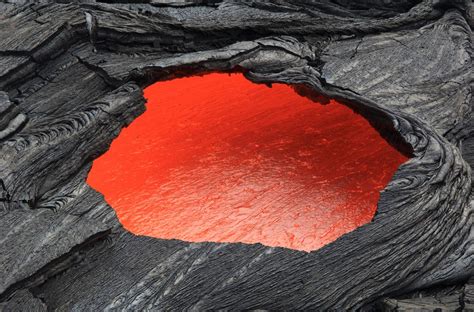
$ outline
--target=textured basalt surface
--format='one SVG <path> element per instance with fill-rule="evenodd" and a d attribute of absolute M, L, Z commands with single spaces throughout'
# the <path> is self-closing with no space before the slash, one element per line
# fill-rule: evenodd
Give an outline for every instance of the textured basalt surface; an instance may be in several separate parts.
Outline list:
<path fill-rule="evenodd" d="M 175 4 L 64 4 L 0 3 L 0 226 L 0 307 L 7 309 L 125 310 L 286 309 L 351 309 L 378 307 L 390 309 L 410 306 L 467 308 L 474 302 L 471 282 L 452 290 L 439 291 L 446 300 L 386 299 L 420 289 L 467 282 L 473 271 L 471 172 L 469 162 L 473 163 L 472 80 L 472 33 L 474 9 L 470 2 L 459 0 L 383 0 L 321 1 L 233 2 Z M 93 159 L 104 153 L 123 127 L 145 111 L 142 89 L 153 82 L 187 75 L 238 69 L 254 82 L 298 84 L 345 103 L 365 116 L 393 145 L 413 157 L 401 166 L 382 193 L 374 220 L 311 253 L 239 243 L 193 243 L 136 236 L 125 231 L 104 199 L 84 182 Z"/>

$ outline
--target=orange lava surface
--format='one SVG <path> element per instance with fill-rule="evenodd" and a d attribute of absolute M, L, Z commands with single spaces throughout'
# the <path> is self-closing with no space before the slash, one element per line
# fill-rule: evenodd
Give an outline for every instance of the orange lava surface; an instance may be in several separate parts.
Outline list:
<path fill-rule="evenodd" d="M 308 251 L 317 249 L 371 220 L 375 212 L 380 192 L 389 181 L 400 164 L 408 159 L 391 147 L 365 119 L 348 108 L 332 100 L 326 105 L 314 102 L 297 94 L 292 87 L 282 84 L 273 84 L 272 88 L 246 80 L 242 74 L 229 74 L 216 73 L 155 83 L 146 89 L 147 111 L 121 132 L 107 153 L 95 160 L 87 182 L 104 195 L 106 200 L 116 211 L 122 225 L 132 233 L 166 239 L 177 239 L 195 242 L 203 241 L 256 243 Z"/>

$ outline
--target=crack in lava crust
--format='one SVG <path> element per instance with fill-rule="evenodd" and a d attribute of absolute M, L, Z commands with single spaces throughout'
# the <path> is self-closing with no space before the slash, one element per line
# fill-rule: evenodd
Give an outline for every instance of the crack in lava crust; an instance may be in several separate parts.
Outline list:
<path fill-rule="evenodd" d="M 88 177 L 88 183 L 103 194 L 114 209 L 125 228 L 134 233 L 165 239 L 196 241 L 259 243 L 308 251 L 315 250 L 373 219 L 380 192 L 406 157 L 390 146 L 366 120 L 343 105 L 331 100 L 328 105 L 322 105 L 299 95 L 289 86 L 275 83 L 272 88 L 250 82 L 240 74 L 220 74 L 216 73 L 156 83 L 145 90 L 145 96 L 148 100 L 147 111 L 139 117 L 114 140 L 109 151 L 95 161 Z"/>

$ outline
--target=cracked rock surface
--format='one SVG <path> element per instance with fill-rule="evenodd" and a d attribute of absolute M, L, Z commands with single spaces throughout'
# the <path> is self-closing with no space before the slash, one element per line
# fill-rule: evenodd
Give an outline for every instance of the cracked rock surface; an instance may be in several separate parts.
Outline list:
<path fill-rule="evenodd" d="M 0 271 L 0 310 L 194 310 L 223 309 L 306 310 L 407 309 L 412 307 L 458 309 L 467 308 L 474 303 L 471 277 L 474 269 L 472 178 L 471 167 L 474 163 L 472 42 L 473 4 L 466 0 L 346 0 L 284 1 L 219 1 L 162 4 L 159 0 L 146 3 L 59 3 L 16 1 L 0 3 Z M 280 82 L 306 86 L 323 95 L 341 101 L 364 116 L 394 145 L 413 157 L 401 166 L 383 192 L 373 221 L 310 253 L 288 249 L 236 243 L 193 243 L 136 236 L 122 229 L 112 208 L 85 181 L 93 159 L 106 152 L 114 137 L 145 110 L 142 89 L 154 82 L 194 74 L 236 70 L 243 71 L 248 79 L 260 83 Z"/>

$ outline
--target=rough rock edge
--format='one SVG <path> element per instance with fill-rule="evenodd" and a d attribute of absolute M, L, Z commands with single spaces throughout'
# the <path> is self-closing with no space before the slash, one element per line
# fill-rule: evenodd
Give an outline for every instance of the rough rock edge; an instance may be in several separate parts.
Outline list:
<path fill-rule="evenodd" d="M 322 94 L 345 101 L 387 132 L 395 130 L 411 145 L 414 157 L 401 167 L 382 194 L 377 215 L 373 222 L 298 260 L 299 273 L 290 265 L 282 271 L 278 281 L 263 276 L 248 282 L 248 292 L 242 292 L 238 283 L 230 284 L 194 306 L 200 308 L 258 307 L 278 309 L 284 307 L 307 308 L 357 308 L 380 297 L 443 282 L 451 282 L 467 278 L 471 273 L 471 216 L 472 206 L 470 202 L 471 184 L 471 170 L 463 160 L 458 149 L 417 117 L 393 111 L 346 89 L 330 85 L 319 78 L 317 49 L 312 49 L 294 38 L 276 37 L 266 39 L 263 49 L 261 42 L 237 43 L 238 53 L 234 53 L 236 46 L 221 49 L 223 55 L 220 61 L 215 59 L 217 51 L 188 53 L 171 66 L 157 66 L 151 63 L 131 72 L 123 81 L 133 79 L 144 85 L 158 79 L 170 79 L 177 75 L 222 70 L 231 70 L 238 66 L 245 69 L 248 78 L 257 82 L 281 82 L 307 85 Z M 130 83 L 124 90 L 120 89 L 109 95 L 109 101 L 98 101 L 93 110 L 69 116 L 64 125 L 58 125 L 58 135 L 51 140 L 51 128 L 40 134 L 22 134 L 21 127 L 3 145 L 5 155 L 15 155 L 2 164 L 3 183 L 7 201 L 29 202 L 33 199 L 42 198 L 66 181 L 60 180 L 44 189 L 33 186 L 44 179 L 38 171 L 49 171 L 48 166 L 38 169 L 27 161 L 21 163 L 22 178 L 18 178 L 19 172 L 14 166 L 19 156 L 35 160 L 50 153 L 48 149 L 55 144 L 76 143 L 65 136 L 74 133 L 81 133 L 81 137 L 97 132 L 97 120 L 113 118 L 117 127 L 97 145 L 87 146 L 80 168 L 104 150 L 121 127 L 131 121 L 143 108 L 143 100 L 133 96 L 130 102 L 128 98 L 137 87 Z M 45 38 L 46 43 L 32 51 L 33 59 L 40 63 L 53 51 L 65 49 L 85 36 L 79 28 L 87 26 L 78 24 L 78 29 L 66 34 L 55 34 L 53 40 Z M 31 71 L 23 65 L 24 72 L 12 69 L 7 76 L 0 79 L 7 91 L 26 80 Z M 123 82 L 108 75 L 104 69 L 79 57 L 89 68 L 97 71 L 107 80 L 120 86 Z M 122 11 L 95 5 L 86 9 L 99 17 L 103 9 L 110 16 L 128 14 Z M 98 39 L 116 40 L 120 32 L 101 31 L 99 18 Z M 291 285 L 287 293 L 276 292 L 268 286 L 269 282 Z M 129 38 L 134 45 L 150 39 L 139 38 L 135 41 L 133 32 L 121 38 Z M 283 51 L 287 56 L 287 62 L 275 58 L 273 53 Z M 41 147 L 44 142 L 31 143 L 46 136 L 48 145 L 43 151 Z M 299 287 L 289 278 L 291 274 L 299 274 Z M 77 168 L 64 175 L 73 178 Z M 261 70 L 272 63 L 270 72 Z M 345 29 L 357 34 L 361 29 Z M 421 199 L 419 193 L 431 195 Z M 374 28 L 360 27 L 366 32 Z M 392 25 L 382 27 L 388 31 Z M 56 40 L 60 36 L 69 40 Z M 29 208 L 35 208 L 35 204 L 28 204 Z"/>

